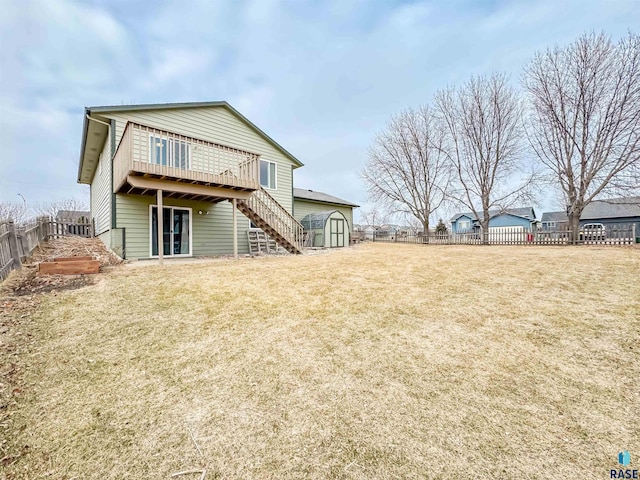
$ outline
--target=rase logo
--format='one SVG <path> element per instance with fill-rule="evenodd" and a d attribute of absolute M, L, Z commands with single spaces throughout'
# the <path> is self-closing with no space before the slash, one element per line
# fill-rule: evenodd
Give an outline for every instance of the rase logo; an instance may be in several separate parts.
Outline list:
<path fill-rule="evenodd" d="M 610 478 L 623 479 L 636 479 L 640 478 L 638 469 L 610 469 Z M 618 462 L 621 466 L 625 467 L 629 466 L 631 462 L 630 453 L 626 450 L 625 450 L 618 453 L 617 458 Z"/>

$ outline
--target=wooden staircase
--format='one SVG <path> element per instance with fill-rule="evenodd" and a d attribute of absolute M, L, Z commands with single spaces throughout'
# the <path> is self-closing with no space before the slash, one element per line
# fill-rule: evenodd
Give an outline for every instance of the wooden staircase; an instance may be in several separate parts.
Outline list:
<path fill-rule="evenodd" d="M 261 186 L 259 190 L 255 190 L 247 200 L 237 200 L 237 208 L 258 227 L 260 228 L 281 246 L 291 253 L 296 254 L 302 253 L 303 233 L 303 228 L 301 224 L 266 191 Z"/>

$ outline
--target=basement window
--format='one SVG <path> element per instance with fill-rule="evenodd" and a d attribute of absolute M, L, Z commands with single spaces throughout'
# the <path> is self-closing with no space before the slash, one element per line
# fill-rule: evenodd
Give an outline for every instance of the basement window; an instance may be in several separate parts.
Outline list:
<path fill-rule="evenodd" d="M 276 189 L 276 163 L 268 161 L 262 160 L 260 162 L 260 182 L 261 186 L 271 189 Z"/>

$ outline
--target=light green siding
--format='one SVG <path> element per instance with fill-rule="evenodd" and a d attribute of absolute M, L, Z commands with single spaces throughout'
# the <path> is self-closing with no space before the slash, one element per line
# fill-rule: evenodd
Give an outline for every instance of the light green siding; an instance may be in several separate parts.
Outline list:
<path fill-rule="evenodd" d="M 221 106 L 155 110 L 144 110 L 125 112 L 101 113 L 101 116 L 116 120 L 116 145 L 118 144 L 128 120 L 134 122 L 192 137 L 229 146 L 259 154 L 262 159 L 275 162 L 277 166 L 276 190 L 268 190 L 271 195 L 285 208 L 290 212 L 292 207 L 292 161 L 288 158 L 272 144 L 226 108 Z"/>
<path fill-rule="evenodd" d="M 201 202 L 166 198 L 162 200 L 164 206 L 186 207 L 192 209 L 192 255 L 197 256 L 208 256 L 233 253 L 232 206 L 227 200 L 216 204 Z M 151 196 L 124 195 L 118 194 L 116 198 L 116 209 L 118 217 L 118 227 L 125 229 L 126 237 L 125 254 L 127 259 L 148 258 L 150 254 L 150 210 L 149 205 L 157 205 L 156 198 Z M 249 228 L 249 220 L 238 210 L 238 250 L 241 254 L 249 252 L 246 230 Z"/>
<path fill-rule="evenodd" d="M 224 106 L 207 106 L 110 112 L 101 111 L 98 115 L 101 120 L 115 122 L 114 133 L 116 148 L 129 121 L 191 137 L 221 144 L 259 154 L 262 159 L 276 163 L 276 190 L 266 189 L 287 211 L 292 212 L 292 186 L 294 161 L 261 134 Z M 100 235 L 104 242 L 112 248 L 122 249 L 124 242 L 124 251 L 118 253 L 129 259 L 150 257 L 149 220 L 149 205 L 157 203 L 155 197 L 117 194 L 115 201 L 115 224 L 111 224 L 112 211 L 111 196 L 112 192 L 110 160 L 115 152 L 111 151 L 108 137 L 101 160 L 102 165 L 98 169 L 92 184 L 91 210 L 98 226 L 97 233 L 101 234 L 112 229 L 112 236 Z M 214 204 L 165 198 L 164 205 L 192 208 L 192 254 L 197 256 L 227 254 L 233 253 L 232 206 L 226 201 Z M 250 224 L 248 219 L 238 210 L 238 237 L 239 253 L 249 253 L 246 231 Z M 198 211 L 210 212 L 199 216 Z"/>
<path fill-rule="evenodd" d="M 295 198 L 294 201 L 294 217 L 300 222 L 307 214 L 331 210 L 336 210 L 342 213 L 347 220 L 349 233 L 353 233 L 353 211 L 352 207 L 342 206 L 334 204 L 313 202 Z"/>
<path fill-rule="evenodd" d="M 107 136 L 93 179 L 90 186 L 90 202 L 91 216 L 95 224 L 96 234 L 100 235 L 108 231 L 111 227 L 111 194 L 112 190 L 111 181 L 111 152 L 110 137 Z"/>

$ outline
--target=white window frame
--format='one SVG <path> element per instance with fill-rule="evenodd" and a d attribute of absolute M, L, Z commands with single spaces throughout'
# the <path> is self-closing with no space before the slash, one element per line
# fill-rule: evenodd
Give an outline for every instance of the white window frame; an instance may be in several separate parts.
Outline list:
<path fill-rule="evenodd" d="M 156 146 L 154 140 L 166 140 L 168 152 L 167 153 L 167 167 L 183 169 L 182 167 L 176 165 L 175 160 L 175 151 L 174 147 L 176 142 L 183 143 L 188 147 L 187 150 L 186 163 L 185 170 L 191 170 L 192 151 L 193 145 L 189 141 L 174 138 L 159 134 L 149 133 L 149 142 L 148 163 L 156 165 L 164 166 L 160 163 L 154 163 L 153 150 Z"/>
<path fill-rule="evenodd" d="M 466 231 L 471 229 L 471 223 L 469 219 L 465 219 L 463 220 L 458 220 L 458 231 Z"/>
<path fill-rule="evenodd" d="M 268 160 L 262 159 L 260 159 L 260 162 L 264 162 L 268 164 L 272 164 L 275 165 L 274 172 L 274 176 L 273 181 L 274 187 L 266 186 L 261 183 L 261 178 L 259 178 L 260 184 L 263 188 L 270 190 L 277 190 L 277 188 L 278 166 L 276 162 Z M 270 175 L 271 170 L 269 167 L 268 170 L 268 178 Z M 258 176 L 261 177 L 261 175 Z M 270 180 L 270 178 L 267 179 Z"/>
<path fill-rule="evenodd" d="M 173 205 L 164 205 L 163 203 L 163 208 L 180 209 L 189 211 L 189 220 L 190 224 L 189 235 L 189 254 L 178 254 L 164 255 L 164 257 L 193 257 L 193 246 L 192 239 L 194 227 L 193 224 L 193 212 L 192 208 Z M 149 204 L 149 227 L 148 231 L 149 235 L 149 258 L 158 258 L 160 255 L 153 255 L 152 242 L 153 235 L 152 234 L 153 223 L 152 222 L 152 213 L 153 207 L 157 208 L 158 204 Z M 160 248 L 160 239 L 158 239 L 159 243 L 158 248 L 158 252 Z"/>

